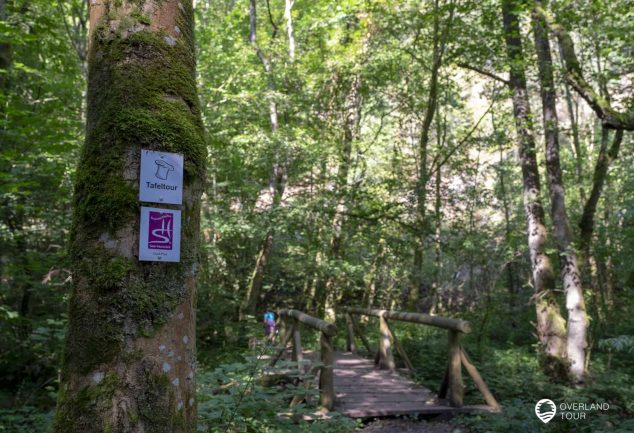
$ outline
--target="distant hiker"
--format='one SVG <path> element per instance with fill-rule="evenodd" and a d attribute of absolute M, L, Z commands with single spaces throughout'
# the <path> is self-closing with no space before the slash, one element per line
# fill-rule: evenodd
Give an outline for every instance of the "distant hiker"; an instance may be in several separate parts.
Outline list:
<path fill-rule="evenodd" d="M 275 320 L 275 314 L 272 312 L 267 310 L 264 315 L 263 325 L 264 327 L 264 331 L 265 335 L 269 341 L 272 341 L 275 335 L 275 329 L 276 325 Z"/>

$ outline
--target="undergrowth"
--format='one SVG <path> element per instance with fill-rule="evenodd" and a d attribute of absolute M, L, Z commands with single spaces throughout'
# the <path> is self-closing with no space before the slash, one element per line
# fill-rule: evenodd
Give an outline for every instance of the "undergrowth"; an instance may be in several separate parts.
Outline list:
<path fill-rule="evenodd" d="M 505 339 L 499 340 L 491 339 L 489 329 L 481 329 L 488 334 L 484 341 L 477 331 L 463 337 L 461 343 L 503 409 L 502 414 L 474 413 L 464 414 L 453 419 L 452 423 L 466 427 L 473 433 L 541 432 L 556 433 L 619 433 L 634 432 L 634 365 L 628 338 L 622 337 L 599 342 L 593 352 L 589 375 L 583 387 L 576 387 L 561 383 L 554 383 L 541 370 L 534 346 L 517 346 Z M 437 393 L 441 385 L 448 357 L 446 332 L 426 327 L 400 323 L 393 326 L 400 341 L 415 367 L 414 379 L 428 388 Z M 535 406 L 538 401 L 547 398 L 556 402 L 558 414 L 546 425 L 535 416 Z M 609 410 L 587 410 L 584 415 L 579 415 L 579 411 L 566 410 L 573 419 L 562 419 L 562 405 L 575 403 L 609 403 Z M 465 405 L 485 405 L 484 399 L 467 373 L 463 369 L 463 379 L 465 387 Z M 368 334 L 372 335 L 374 323 L 369 323 Z"/>
<path fill-rule="evenodd" d="M 280 360 L 273 369 L 268 366 L 270 357 L 275 355 L 277 348 L 270 345 L 264 345 L 243 353 L 242 361 L 221 364 L 212 369 L 203 369 L 198 375 L 198 410 L 199 418 L 198 431 L 207 433 L 345 433 L 355 430 L 357 423 L 335 412 L 329 412 L 327 416 L 320 420 L 316 410 L 320 392 L 314 387 L 307 387 L 303 385 L 315 381 L 314 377 L 299 373 L 295 362 Z M 308 395 L 309 405 L 302 403 L 289 407 L 292 397 Z"/>

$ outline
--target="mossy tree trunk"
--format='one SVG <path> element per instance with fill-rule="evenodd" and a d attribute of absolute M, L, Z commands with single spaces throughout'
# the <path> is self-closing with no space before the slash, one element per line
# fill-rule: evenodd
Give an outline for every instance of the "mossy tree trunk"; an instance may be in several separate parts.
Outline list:
<path fill-rule="evenodd" d="M 518 139 L 518 143 L 523 180 L 523 196 L 528 232 L 528 245 L 531 261 L 532 281 L 534 285 L 537 321 L 537 332 L 544 357 L 544 369 L 556 376 L 566 375 L 565 351 L 566 347 L 566 324 L 554 295 L 555 281 L 550 259 L 546 253 L 547 237 L 544 211 L 541 200 L 541 189 L 536 154 L 532 117 L 524 68 L 526 60 L 523 53 L 520 30 L 519 12 L 523 8 L 519 0 L 502 0 L 502 13 L 508 62 L 510 66 L 510 75 L 509 84 L 512 96 L 513 109 Z"/>
<path fill-rule="evenodd" d="M 585 356 L 587 344 L 587 332 L 588 322 L 576 251 L 573 246 L 573 240 L 566 208 L 566 199 L 559 154 L 559 133 L 555 86 L 550 43 L 546 25 L 539 13 L 533 12 L 533 30 L 538 62 L 544 127 L 547 173 L 551 205 L 550 209 L 554 235 L 558 247 L 560 258 L 561 277 L 566 297 L 566 308 L 568 312 L 567 329 L 567 357 L 569 365 L 569 375 L 575 383 L 583 382 L 585 375 Z"/>
<path fill-rule="evenodd" d="M 71 246 L 73 265 L 73 290 L 70 302 L 69 325 L 54 432 L 118 432 L 194 432 L 196 427 L 195 382 L 195 296 L 200 204 L 206 157 L 202 125 L 196 91 L 192 0 L 99 0 L 90 2 L 90 35 L 88 55 L 88 109 L 86 139 L 77 171 Z M 141 148 L 184 154 L 184 168 L 181 243 L 181 261 L 177 263 L 140 262 L 138 258 L 139 210 L 138 189 Z"/>

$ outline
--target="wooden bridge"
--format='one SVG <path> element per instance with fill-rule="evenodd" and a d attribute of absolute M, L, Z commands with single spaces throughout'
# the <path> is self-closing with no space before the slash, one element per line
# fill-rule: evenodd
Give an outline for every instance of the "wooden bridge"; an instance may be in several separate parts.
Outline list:
<path fill-rule="evenodd" d="M 299 374 L 317 378 L 322 411 L 333 410 L 354 418 L 418 414 L 442 414 L 475 411 L 501 411 L 500 407 L 475 367 L 460 344 L 460 335 L 470 332 L 470 325 L 467 321 L 423 314 L 373 309 L 349 308 L 345 307 L 341 310 L 345 315 L 347 335 L 345 352 L 336 352 L 333 348 L 332 339 L 338 330 L 334 324 L 295 310 L 283 310 L 278 313 L 281 347 L 269 365 L 274 366 L 286 352 L 288 345 L 292 344 L 292 361 L 296 362 Z M 405 376 L 415 368 L 389 325 L 388 320 L 402 321 L 448 329 L 448 360 L 443 381 L 438 395 Z M 462 366 L 467 371 L 484 398 L 486 405 L 468 406 L 463 405 L 464 387 L 462 377 Z M 355 317 L 362 315 L 379 318 L 379 332 L 378 347 L 375 352 L 361 329 Z M 307 354 L 302 348 L 300 329 L 304 325 L 320 331 L 320 351 Z M 373 361 L 358 356 L 355 337 L 359 338 L 369 353 L 376 353 Z M 406 368 L 400 371 L 396 368 L 392 347 L 394 347 Z M 292 399 L 291 407 L 311 398 L 308 392 Z M 309 389 L 313 384 L 308 381 L 303 385 Z M 306 365 L 312 365 L 306 373 Z"/>

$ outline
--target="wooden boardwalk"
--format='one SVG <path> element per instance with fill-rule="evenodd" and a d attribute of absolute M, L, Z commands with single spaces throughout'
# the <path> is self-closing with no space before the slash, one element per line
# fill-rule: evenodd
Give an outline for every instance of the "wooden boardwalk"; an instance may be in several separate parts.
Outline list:
<path fill-rule="evenodd" d="M 297 310 L 280 310 L 279 315 L 282 319 L 281 345 L 268 364 L 272 367 L 287 351 L 288 344 L 292 341 L 292 358 L 301 374 L 308 371 L 310 376 L 318 372 L 318 380 L 313 384 L 319 387 L 321 413 L 333 410 L 353 418 L 363 418 L 404 415 L 447 414 L 462 412 L 483 411 L 499 412 L 501 408 L 484 381 L 460 344 L 460 334 L 470 332 L 470 324 L 462 320 L 416 313 L 344 307 L 348 334 L 346 347 L 349 352 L 335 352 L 332 340 L 338 331 L 335 325 Z M 393 344 L 409 371 L 415 369 L 389 326 L 388 319 L 404 321 L 448 329 L 448 361 L 440 394 L 442 398 L 397 372 L 391 347 Z M 376 354 L 378 367 L 371 361 L 355 355 L 354 336 L 360 337 L 369 353 L 375 352 L 353 318 L 353 314 L 379 317 L 380 336 Z M 463 366 L 469 374 L 488 405 L 463 406 L 464 389 L 462 374 Z M 320 331 L 320 350 L 310 353 L 302 350 L 300 324 Z M 290 402 L 291 407 L 303 401 L 310 401 L 308 394 L 298 394 Z M 317 360 L 321 361 L 317 366 L 309 367 Z M 308 389 L 311 385 L 311 381 L 303 383 Z M 290 321 L 290 330 L 284 320 Z"/>
<path fill-rule="evenodd" d="M 353 418 L 361 418 L 415 414 L 440 414 L 484 410 L 489 410 L 487 406 L 466 406 L 459 408 L 449 406 L 447 402 L 438 398 L 432 391 L 395 372 L 377 369 L 371 360 L 365 359 L 350 353 L 335 352 L 334 379 L 335 401 L 333 410 Z"/>

